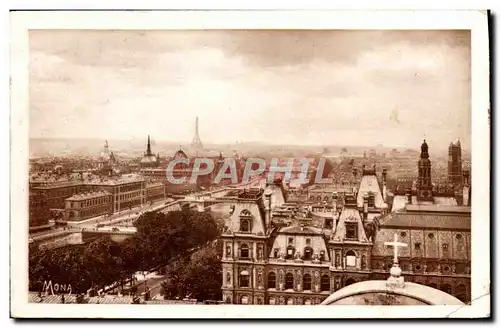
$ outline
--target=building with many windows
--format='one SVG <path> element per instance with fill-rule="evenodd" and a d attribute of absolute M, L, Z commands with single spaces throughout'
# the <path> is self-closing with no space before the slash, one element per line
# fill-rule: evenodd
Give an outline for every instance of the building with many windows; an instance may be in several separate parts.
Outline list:
<path fill-rule="evenodd" d="M 108 215 L 112 213 L 112 195 L 106 191 L 98 191 L 94 192 L 78 194 L 71 196 L 65 200 L 65 209 L 64 216 L 67 221 L 79 221 L 104 215 Z"/>
<path fill-rule="evenodd" d="M 226 221 L 226 227 L 221 238 L 224 244 L 222 257 L 223 279 L 222 289 L 224 301 L 235 304 L 320 304 L 331 294 L 353 284 L 367 281 L 387 279 L 393 263 L 392 249 L 386 245 L 396 235 L 409 246 L 401 251 L 400 259 L 401 269 L 408 282 L 436 288 L 465 302 L 470 301 L 470 241 L 471 219 L 470 206 L 445 205 L 442 200 L 432 193 L 430 178 L 431 163 L 427 152 L 428 146 L 424 141 L 419 166 L 419 182 L 414 196 L 415 204 L 398 200 L 398 210 L 393 212 L 387 203 L 388 194 L 384 184 L 386 172 L 380 185 L 375 169 L 364 169 L 356 192 L 339 192 L 330 197 L 331 211 L 313 212 L 310 205 L 302 205 L 305 214 L 291 207 L 285 209 L 286 197 L 279 195 L 283 188 L 239 190 Z M 282 204 L 273 204 L 273 200 L 285 198 Z M 274 212 L 279 212 L 280 220 L 274 220 Z"/>

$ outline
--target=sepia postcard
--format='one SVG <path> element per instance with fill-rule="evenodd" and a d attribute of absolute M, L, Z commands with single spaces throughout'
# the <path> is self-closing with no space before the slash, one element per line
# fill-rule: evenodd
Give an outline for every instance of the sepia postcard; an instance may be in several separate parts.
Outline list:
<path fill-rule="evenodd" d="M 490 128 L 488 12 L 482 11 L 85 11 L 11 11 L 11 190 L 10 204 L 11 248 L 11 317 L 18 318 L 482 318 L 490 317 Z"/>

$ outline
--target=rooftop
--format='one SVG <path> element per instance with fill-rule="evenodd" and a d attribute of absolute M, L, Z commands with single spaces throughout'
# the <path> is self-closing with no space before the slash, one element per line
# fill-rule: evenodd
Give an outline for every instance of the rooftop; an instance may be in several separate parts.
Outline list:
<path fill-rule="evenodd" d="M 467 216 L 466 213 L 458 215 L 447 212 L 429 212 L 427 213 L 417 212 L 399 211 L 397 212 L 392 212 L 378 220 L 380 226 L 384 226 L 399 227 L 407 229 L 415 228 L 438 229 L 452 230 L 454 229 L 471 231 L 471 220 L 470 211 Z"/>
<path fill-rule="evenodd" d="M 105 191 L 95 191 L 97 192 L 93 192 L 76 194 L 66 199 L 66 200 L 73 201 L 78 201 L 83 200 L 92 199 L 100 197 L 112 195 L 109 192 Z"/>

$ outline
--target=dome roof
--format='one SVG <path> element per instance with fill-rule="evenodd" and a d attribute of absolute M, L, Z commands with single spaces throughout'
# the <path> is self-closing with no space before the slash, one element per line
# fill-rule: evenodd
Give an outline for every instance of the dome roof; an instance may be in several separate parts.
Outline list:
<path fill-rule="evenodd" d="M 341 289 L 333 293 L 320 304 L 325 305 L 389 305 L 393 304 L 404 305 L 463 305 L 465 304 L 455 297 L 440 290 L 423 285 L 411 282 L 405 282 L 403 286 L 389 287 L 386 280 L 370 280 L 352 284 Z"/>
<path fill-rule="evenodd" d="M 157 161 L 157 157 L 154 155 L 146 155 L 142 158 L 141 162 L 142 164 L 149 163 L 156 163 Z"/>
<path fill-rule="evenodd" d="M 188 158 L 188 157 L 182 149 L 180 149 L 175 153 L 174 158 L 175 159 Z"/>

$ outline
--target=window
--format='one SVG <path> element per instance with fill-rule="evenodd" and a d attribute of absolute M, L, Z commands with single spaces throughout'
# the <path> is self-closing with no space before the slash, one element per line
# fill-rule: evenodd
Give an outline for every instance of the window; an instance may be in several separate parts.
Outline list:
<path fill-rule="evenodd" d="M 291 245 L 287 247 L 287 251 L 286 258 L 288 259 L 292 259 L 295 253 L 295 248 Z"/>
<path fill-rule="evenodd" d="M 248 271 L 245 270 L 241 272 L 239 278 L 239 286 L 242 287 L 249 287 L 249 275 Z"/>
<path fill-rule="evenodd" d="M 321 278 L 321 291 L 330 291 L 330 279 L 329 275 L 323 275 Z"/>
<path fill-rule="evenodd" d="M 312 303 L 310 299 L 306 299 L 304 302 L 304 305 L 311 305 Z"/>
<path fill-rule="evenodd" d="M 428 236 L 429 239 L 433 239 L 434 238 L 434 234 L 433 233 L 429 233 Z"/>
<path fill-rule="evenodd" d="M 291 238 L 288 238 L 288 243 L 291 244 L 293 243 L 293 238 L 289 237 Z"/>
<path fill-rule="evenodd" d="M 274 258 L 278 258 L 279 253 L 279 249 L 275 248 L 273 252 L 274 256 Z"/>
<path fill-rule="evenodd" d="M 455 294 L 457 298 L 461 300 L 461 301 L 465 303 L 467 300 L 467 293 L 466 286 L 462 284 L 461 284 L 456 287 L 456 292 Z"/>
<path fill-rule="evenodd" d="M 311 240 L 312 239 L 308 238 L 306 240 L 306 245 L 310 245 L 311 244 Z"/>
<path fill-rule="evenodd" d="M 274 297 L 270 297 L 269 300 L 269 304 L 271 305 L 275 305 L 276 303 L 276 299 Z"/>
<path fill-rule="evenodd" d="M 304 250 L 304 257 L 303 255 L 304 260 L 311 260 L 313 253 L 313 249 L 310 247 L 305 247 Z"/>
<path fill-rule="evenodd" d="M 242 296 L 241 299 L 241 304 L 248 304 L 249 299 L 248 296 Z"/>
<path fill-rule="evenodd" d="M 448 244 L 446 243 L 445 242 L 442 246 L 442 252 L 444 257 L 447 257 L 448 255 Z"/>
<path fill-rule="evenodd" d="M 240 249 L 240 257 L 243 258 L 249 258 L 249 248 L 247 244 L 242 244 L 241 248 Z"/>
<path fill-rule="evenodd" d="M 461 240 L 462 239 L 462 235 L 461 234 L 457 234 L 456 237 L 457 240 Z"/>
<path fill-rule="evenodd" d="M 458 274 L 464 274 L 466 270 L 466 268 L 465 264 L 461 263 L 457 263 L 455 266 L 455 273 Z"/>
<path fill-rule="evenodd" d="M 309 274 L 305 274 L 303 277 L 303 290 L 307 291 L 311 290 L 311 276 Z"/>
<path fill-rule="evenodd" d="M 375 196 L 374 194 L 370 192 L 368 199 L 368 207 L 375 207 Z"/>
<path fill-rule="evenodd" d="M 269 272 L 268 277 L 268 282 L 267 280 L 268 288 L 276 288 L 276 274 L 273 272 Z"/>
<path fill-rule="evenodd" d="M 356 279 L 350 278 L 346 280 L 345 285 L 346 286 L 351 285 L 357 282 L 354 280 Z"/>
<path fill-rule="evenodd" d="M 240 231 L 243 232 L 250 232 L 251 230 L 251 224 L 249 219 L 241 219 L 240 222 Z"/>
<path fill-rule="evenodd" d="M 447 284 L 443 284 L 440 289 L 444 292 L 448 294 L 451 294 L 451 285 Z"/>
<path fill-rule="evenodd" d="M 421 249 L 421 243 L 420 242 L 416 242 L 415 245 L 415 250 L 420 251 Z"/>
<path fill-rule="evenodd" d="M 292 273 L 287 273 L 285 277 L 285 289 L 293 289 L 294 287 L 294 277 Z"/>
<path fill-rule="evenodd" d="M 287 301 L 287 305 L 294 305 L 294 301 L 293 298 L 288 298 Z"/>
<path fill-rule="evenodd" d="M 407 233 L 406 235 L 406 232 L 401 232 L 400 234 L 402 238 L 406 237 Z"/>
<path fill-rule="evenodd" d="M 346 266 L 349 267 L 355 267 L 356 265 L 356 255 L 354 251 L 350 250 L 346 253 Z"/>
<path fill-rule="evenodd" d="M 357 225 L 355 224 L 346 224 L 346 238 L 349 239 L 357 239 Z"/>
<path fill-rule="evenodd" d="M 325 219 L 325 228 L 328 229 L 333 229 L 333 219 Z"/>

